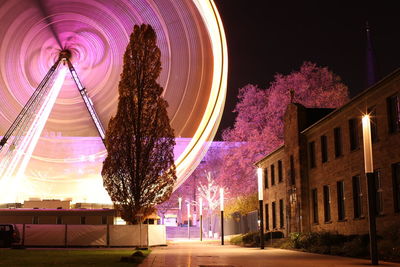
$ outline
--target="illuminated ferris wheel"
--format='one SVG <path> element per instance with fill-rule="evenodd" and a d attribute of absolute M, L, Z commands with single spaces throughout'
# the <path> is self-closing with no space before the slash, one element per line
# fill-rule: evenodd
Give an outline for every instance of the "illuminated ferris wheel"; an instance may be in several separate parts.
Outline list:
<path fill-rule="evenodd" d="M 134 24 L 150 23 L 157 33 L 163 69 L 158 82 L 164 87 L 163 97 L 169 102 L 168 113 L 177 138 L 176 159 L 178 181 L 176 187 L 182 183 L 201 160 L 214 136 L 222 114 L 226 93 L 227 65 L 227 52 L 224 30 L 214 2 L 210 0 L 114 0 L 107 1 L 93 0 L 88 1 L 70 0 L 0 1 L 0 83 L 0 118 L 1 154 L 8 154 L 2 162 L 8 168 L 1 168 L 0 189 L 18 187 L 23 197 L 60 198 L 71 198 L 82 201 L 104 202 L 104 198 L 89 198 L 105 193 L 100 175 L 101 165 L 106 153 L 102 141 L 108 121 L 116 111 L 118 96 L 117 86 L 122 68 L 122 57 Z M 0 202 L 11 201 L 17 197 L 12 196 Z"/>

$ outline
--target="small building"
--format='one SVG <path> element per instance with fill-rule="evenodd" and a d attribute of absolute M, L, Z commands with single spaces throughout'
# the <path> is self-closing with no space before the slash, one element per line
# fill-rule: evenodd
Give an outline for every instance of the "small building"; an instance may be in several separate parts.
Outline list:
<path fill-rule="evenodd" d="M 113 225 L 116 215 L 115 210 L 109 209 L 93 209 L 89 210 L 81 209 L 0 209 L 0 223 L 19 224 L 54 224 L 95 225 Z"/>
<path fill-rule="evenodd" d="M 400 225 L 400 68 L 393 73 L 355 97 L 343 106 L 333 111 L 325 109 L 312 109 L 293 103 L 288 105 L 284 119 L 284 144 L 255 164 L 264 170 L 264 225 L 266 231 L 282 231 L 287 234 L 293 232 L 332 231 L 344 234 L 363 234 L 368 232 L 367 190 L 364 164 L 361 119 L 363 114 L 370 114 L 376 187 L 375 195 L 378 232 L 384 230 L 393 225 Z"/>
<path fill-rule="evenodd" d="M 30 199 L 25 201 L 24 200 L 23 206 L 24 208 L 33 209 L 70 209 L 71 201 L 71 200 L 48 199 L 40 200 L 42 199 Z"/>

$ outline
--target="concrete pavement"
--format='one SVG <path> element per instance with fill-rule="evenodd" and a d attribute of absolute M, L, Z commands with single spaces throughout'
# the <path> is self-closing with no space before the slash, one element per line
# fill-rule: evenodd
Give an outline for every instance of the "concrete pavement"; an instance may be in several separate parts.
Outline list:
<path fill-rule="evenodd" d="M 168 247 L 158 247 L 152 248 L 152 252 L 139 267 L 161 267 L 165 266 L 170 267 L 276 267 L 343 267 L 366 266 L 371 264 L 369 260 L 323 255 L 271 248 L 267 248 L 264 250 L 257 248 L 246 248 L 230 245 L 221 246 L 218 242 L 207 242 L 201 243 L 197 241 L 175 241 L 169 243 Z M 380 266 L 395 266 L 400 267 L 400 264 L 384 262 L 380 262 Z"/>

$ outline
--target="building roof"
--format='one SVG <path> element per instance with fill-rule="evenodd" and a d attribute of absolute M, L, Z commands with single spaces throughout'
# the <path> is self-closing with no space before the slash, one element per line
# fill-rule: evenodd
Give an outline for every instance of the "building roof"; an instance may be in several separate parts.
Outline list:
<path fill-rule="evenodd" d="M 102 215 L 115 216 L 117 212 L 113 209 L 29 209 L 20 208 L 16 209 L 0 209 L 0 216 L 13 215 L 11 216 L 17 215 L 21 216 L 26 215 L 26 216 L 41 215 L 50 215 L 56 216 L 60 215 L 67 216 L 65 215 L 80 216 L 91 216 Z"/>
<path fill-rule="evenodd" d="M 277 149 L 276 149 L 265 156 L 258 161 L 253 164 L 256 166 L 257 166 L 268 158 L 272 156 L 272 155 L 277 153 L 284 148 L 284 145 L 279 146 Z"/>
<path fill-rule="evenodd" d="M 357 101 L 366 95 L 379 89 L 384 84 L 394 79 L 399 76 L 400 76 L 400 68 L 399 68 L 394 71 L 376 83 L 372 86 L 366 89 L 354 97 L 345 104 L 340 107 L 339 107 L 325 116 L 309 126 L 300 133 L 304 133 L 310 130 L 314 127 L 327 120 L 346 109 L 347 108 L 355 102 Z"/>

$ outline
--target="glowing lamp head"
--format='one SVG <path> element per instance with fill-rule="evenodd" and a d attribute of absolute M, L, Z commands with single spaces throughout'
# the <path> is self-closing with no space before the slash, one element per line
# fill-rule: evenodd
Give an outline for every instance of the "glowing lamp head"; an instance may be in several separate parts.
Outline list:
<path fill-rule="evenodd" d="M 372 146 L 371 133 L 370 120 L 370 116 L 367 114 L 362 117 L 363 138 L 364 152 L 365 173 L 373 173 L 373 163 Z"/>
<path fill-rule="evenodd" d="M 258 184 L 258 198 L 259 200 L 263 200 L 263 169 L 261 168 L 257 168 Z"/>
<path fill-rule="evenodd" d="M 224 209 L 224 189 L 222 188 L 220 188 L 220 210 L 223 211 Z"/>
<path fill-rule="evenodd" d="M 199 207 L 200 205 L 199 209 L 200 211 L 199 210 L 201 216 L 202 214 L 203 204 L 203 200 L 201 197 L 199 200 Z"/>

